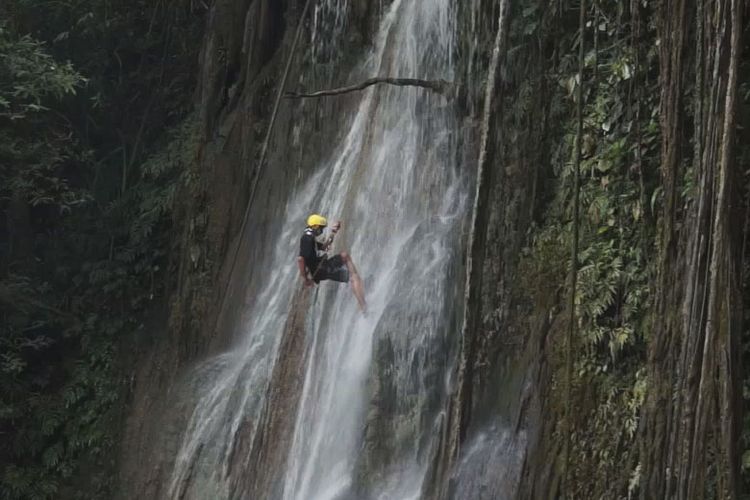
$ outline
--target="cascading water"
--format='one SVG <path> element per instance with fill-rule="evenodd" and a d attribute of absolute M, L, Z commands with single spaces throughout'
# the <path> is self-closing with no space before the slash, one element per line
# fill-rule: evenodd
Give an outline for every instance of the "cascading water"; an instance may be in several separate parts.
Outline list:
<path fill-rule="evenodd" d="M 193 374 L 189 385 L 194 407 L 183 435 L 168 488 L 169 498 L 233 498 L 238 471 L 235 466 L 239 435 L 248 443 L 256 439 L 291 299 L 300 282 L 293 264 L 306 214 L 316 211 L 345 222 L 335 250 L 349 250 L 365 282 L 369 310 L 366 316 L 359 313 L 348 286 L 323 281 L 314 293 L 306 322 L 306 353 L 293 434 L 280 487 L 263 496 L 298 500 L 357 498 L 421 498 L 436 446 L 454 362 L 457 339 L 458 290 L 464 282 L 458 275 L 462 250 L 461 231 L 466 219 L 468 183 L 457 167 L 458 122 L 456 109 L 447 98 L 414 88 L 378 87 L 362 93 L 357 112 L 350 121 L 340 123 L 349 130 L 310 180 L 288 199 L 280 238 L 270 250 L 269 272 L 248 314 L 242 341 L 229 352 L 206 362 Z M 447 0 L 395 0 L 386 10 L 372 52 L 358 74 L 453 80 L 454 2 Z"/>

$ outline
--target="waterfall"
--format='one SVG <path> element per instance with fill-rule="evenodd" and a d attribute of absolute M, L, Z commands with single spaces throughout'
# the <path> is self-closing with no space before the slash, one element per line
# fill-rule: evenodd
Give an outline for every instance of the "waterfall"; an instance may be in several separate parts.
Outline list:
<path fill-rule="evenodd" d="M 266 492 L 266 497 L 300 500 L 358 498 L 421 498 L 436 451 L 456 357 L 463 243 L 470 181 L 458 167 L 458 113 L 450 99 L 419 89 L 381 86 L 362 92 L 356 113 L 339 124 L 346 132 L 313 174 L 288 200 L 277 222 L 283 228 L 278 239 L 267 249 L 269 268 L 246 314 L 242 338 L 229 352 L 208 360 L 193 371 L 185 389 L 190 417 L 181 436 L 168 487 L 168 498 L 235 498 L 238 477 L 249 472 L 236 468 L 237 454 L 248 452 L 238 441 L 253 443 L 257 437 L 290 303 L 300 283 L 294 263 L 306 216 L 314 211 L 344 222 L 334 251 L 348 250 L 364 280 L 369 309 L 367 315 L 360 314 L 348 285 L 323 281 L 313 293 L 306 321 L 303 375 L 288 453 L 278 489 Z M 372 49 L 356 74 L 454 80 L 455 3 L 448 0 L 395 0 L 386 8 Z M 314 15 L 321 16 L 327 8 L 319 7 Z"/>

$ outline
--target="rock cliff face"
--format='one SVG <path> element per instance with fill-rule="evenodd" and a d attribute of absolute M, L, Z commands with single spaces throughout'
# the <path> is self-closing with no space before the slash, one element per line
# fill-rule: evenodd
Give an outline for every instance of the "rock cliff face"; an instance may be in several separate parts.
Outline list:
<path fill-rule="evenodd" d="M 637 457 L 636 434 L 643 398 L 647 312 L 622 351 L 582 337 L 575 381 L 564 381 L 564 334 L 567 319 L 570 163 L 575 105 L 569 85 L 575 86 L 577 16 L 541 1 L 509 6 L 503 0 L 472 0 L 440 11 L 434 18 L 406 1 L 327 0 L 316 3 L 303 23 L 301 44 L 292 46 L 305 1 L 219 0 L 212 7 L 200 60 L 196 100 L 204 143 L 194 168 L 196 183 L 185 194 L 180 273 L 163 339 L 142 361 L 124 441 L 121 474 L 122 498 L 303 498 L 306 490 L 326 498 L 378 498 L 380 494 L 407 495 L 400 483 L 413 482 L 422 498 L 551 498 L 560 495 L 565 474 L 563 454 L 566 382 L 580 411 L 571 423 L 579 464 L 569 474 L 569 490 L 607 496 L 637 491 L 643 464 L 652 491 L 673 492 L 658 479 L 666 459 L 662 445 Z M 432 285 L 434 302 L 421 295 L 422 270 L 399 259 L 382 263 L 395 274 L 385 305 L 369 326 L 353 322 L 352 333 L 369 332 L 364 375 L 326 352 L 332 319 L 343 310 L 329 289 L 308 298 L 322 314 L 311 320 L 293 309 L 280 340 L 241 344 L 267 295 L 266 274 L 277 272 L 273 252 L 285 236 L 279 220 L 327 203 L 320 192 L 300 201 L 292 195 L 315 180 L 315 166 L 327 163 L 354 167 L 350 184 L 333 185 L 344 192 L 337 207 L 357 214 L 362 181 L 375 193 L 381 179 L 368 177 L 367 163 L 389 162 L 379 138 L 403 123 L 381 110 L 396 102 L 420 128 L 417 144 L 403 149 L 401 160 L 441 167 L 446 160 L 457 169 L 459 200 L 477 197 L 474 220 L 468 202 L 456 202 L 454 226 L 445 230 L 446 215 L 421 217 L 396 244 L 418 249 L 444 279 Z M 586 190 L 589 215 L 612 182 L 631 219 L 611 209 L 611 225 L 591 229 L 590 248 L 630 222 L 644 225 L 640 247 L 645 253 L 662 251 L 659 283 L 639 278 L 659 299 L 669 342 L 677 328 L 667 313 L 684 303 L 665 292 L 675 271 L 674 226 L 666 227 L 661 248 L 653 244 L 660 186 L 656 117 L 644 109 L 656 96 L 623 110 L 598 85 L 599 60 L 588 60 L 590 124 L 609 112 L 607 127 L 623 127 L 623 144 L 636 144 L 634 166 L 610 167 L 615 134 L 595 123 L 587 132 L 585 154 L 591 165 L 590 184 L 605 190 L 599 199 Z M 368 60 L 385 76 L 451 78 L 454 91 L 446 97 L 414 97 L 399 101 L 389 89 L 320 100 L 282 101 L 245 231 L 239 234 L 257 161 L 285 63 L 295 53 L 286 88 L 334 88 L 372 75 Z M 340 431 L 342 440 L 356 433 L 358 450 L 348 462 L 330 465 L 347 469 L 347 480 L 318 491 L 311 476 L 325 474 L 301 455 L 319 453 L 337 434 L 310 426 L 318 444 L 303 440 L 304 418 L 337 415 L 317 402 L 336 397 L 337 385 L 313 384 L 329 364 L 362 378 L 351 412 L 363 418 Z M 612 92 L 655 93 L 656 54 L 642 48 L 658 37 L 653 25 L 639 19 L 656 13 L 638 3 L 617 12 L 620 22 L 639 36 L 624 60 L 636 68 L 636 77 L 607 76 Z M 217 391 L 240 346 L 267 352 L 269 383 L 220 397 Z M 399 38 L 403 24 L 418 19 L 450 28 L 450 57 L 428 51 L 417 36 Z M 630 329 L 622 313 L 636 278 L 618 278 L 618 297 L 593 319 L 580 312 L 578 328 L 619 322 L 611 331 Z M 737 372 L 721 370 L 722 414 L 734 422 L 722 437 L 726 461 L 737 457 L 727 438 L 736 435 Z M 598 16 L 586 44 L 633 39 L 597 8 L 590 14 Z M 649 356 L 650 376 L 678 377 L 681 371 L 660 342 Z M 714 254 L 740 255 L 736 235 L 701 212 L 691 215 L 722 234 Z M 416 214 L 448 182 L 420 172 L 420 189 L 413 189 Z M 419 68 L 450 68 L 451 75 L 391 74 L 410 50 L 418 53 Z M 705 365 L 734 344 L 706 325 Z M 720 290 L 737 290 L 740 283 L 712 278 L 713 315 L 726 316 L 731 306 L 720 301 Z M 671 385 L 657 386 L 648 404 L 648 417 L 659 430 L 669 418 L 657 409 Z M 202 422 L 223 420 L 228 443 L 199 438 Z M 618 370 L 620 400 L 603 398 L 607 385 L 595 376 L 603 370 Z M 705 203 L 727 210 L 725 179 Z M 736 82 L 722 82 L 723 87 L 700 101 L 732 98 Z M 586 487 L 586 471 L 600 465 L 609 477 Z M 725 463 L 731 474 L 721 481 L 725 492 L 736 492 L 736 466 Z M 365 209 L 388 214 L 388 204 L 399 205 L 399 193 Z M 721 258 L 708 259 L 703 248 L 701 270 L 720 273 Z M 679 43 L 657 55 L 664 66 L 678 59 Z M 433 241 L 460 229 L 461 240 L 437 249 Z M 723 179 L 730 158 L 715 150 L 721 170 L 706 175 Z M 232 376 L 251 377 L 262 368 L 246 362 Z M 286 295 L 271 304 L 279 317 L 288 314 Z M 686 119 L 663 108 L 662 126 Z M 588 422 L 615 407 L 611 423 Z M 661 153 L 674 167 L 673 146 L 664 142 Z M 242 418 L 230 418 L 233 408 L 255 405 Z M 694 212 L 693 201 L 667 199 L 667 207 L 681 203 Z M 429 26 L 416 33 L 437 45 Z M 350 135 L 360 125 L 365 131 L 360 143 Z M 721 49 L 737 58 L 735 41 Z M 229 456 L 225 465 L 208 463 L 216 456 Z M 484 174 L 475 177 L 482 147 Z M 607 434 L 619 435 L 615 443 L 600 444 Z M 642 217 L 648 196 L 654 213 Z M 694 359 L 699 335 L 688 344 Z M 497 45 L 497 72 L 489 71 Z M 702 427 L 710 413 L 701 402 Z M 658 362 L 666 356 L 673 362 L 667 369 Z M 689 492 L 702 491 L 704 483 L 694 483 Z M 684 395 L 693 402 L 697 385 Z M 716 394 L 701 384 L 700 395 Z M 467 281 L 466 256 L 473 260 Z M 645 444 L 651 431 L 640 427 Z"/>
<path fill-rule="evenodd" d="M 186 408 L 176 407 L 171 394 L 189 392 L 192 388 L 179 386 L 180 377 L 200 359 L 225 349 L 240 332 L 245 307 L 255 299 L 258 275 L 269 270 L 265 252 L 278 232 L 276 219 L 290 191 L 302 184 L 340 131 L 329 117 L 346 117 L 351 107 L 347 98 L 322 102 L 299 102 L 281 107 L 270 143 L 267 160 L 244 236 L 239 234 L 258 153 L 266 131 L 275 93 L 289 52 L 302 7 L 301 3 L 264 0 L 222 1 L 212 6 L 197 72 L 201 73 L 195 99 L 204 140 L 193 169 L 194 184 L 184 190 L 180 217 L 183 228 L 178 284 L 170 304 L 168 323 L 164 325 L 165 334 L 154 333 L 160 339 L 150 351 L 145 353 L 137 372 L 131 414 L 127 422 L 121 469 L 121 497 L 164 498 L 180 432 L 190 417 Z M 305 39 L 300 45 L 289 78 L 290 86 L 323 87 L 329 84 L 335 73 L 323 64 L 314 72 L 305 70 L 313 65 L 310 44 L 311 18 L 305 22 Z M 367 28 L 361 6 L 352 10 L 362 29 Z M 346 41 L 357 48 L 356 36 Z"/>

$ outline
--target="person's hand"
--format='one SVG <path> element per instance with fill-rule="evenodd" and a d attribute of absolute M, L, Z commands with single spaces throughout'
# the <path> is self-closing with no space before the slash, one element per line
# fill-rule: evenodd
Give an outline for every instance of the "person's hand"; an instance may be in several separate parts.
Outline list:
<path fill-rule="evenodd" d="M 341 225 L 341 221 L 337 221 L 332 225 L 331 229 L 334 234 L 340 229 Z"/>
<path fill-rule="evenodd" d="M 304 283 L 305 287 L 311 287 L 314 285 L 314 281 L 313 280 L 309 278 L 305 278 L 305 282 Z"/>

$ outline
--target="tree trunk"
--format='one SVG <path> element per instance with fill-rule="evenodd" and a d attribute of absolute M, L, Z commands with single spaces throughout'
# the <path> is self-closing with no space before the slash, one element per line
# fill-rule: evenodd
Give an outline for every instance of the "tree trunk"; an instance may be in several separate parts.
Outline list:
<path fill-rule="evenodd" d="M 649 371 L 650 389 L 641 426 L 641 452 L 645 479 L 642 483 L 642 498 L 702 498 L 710 488 L 722 498 L 738 498 L 738 438 L 740 375 L 736 347 L 740 333 L 740 320 L 734 300 L 739 294 L 740 235 L 735 234 L 742 224 L 730 224 L 730 207 L 740 202 L 730 187 L 736 168 L 733 156 L 738 64 L 740 47 L 741 15 L 740 0 L 717 0 L 697 3 L 693 26 L 689 25 L 688 1 L 664 1 L 661 14 L 662 126 L 662 177 L 664 193 L 664 210 L 661 221 L 661 249 L 655 311 L 654 334 L 649 351 Z M 686 111 L 682 101 L 687 98 L 688 78 L 694 78 L 693 107 L 692 154 L 685 150 Z M 688 31 L 695 29 L 696 37 L 694 73 L 685 67 Z M 680 167 L 692 163 L 692 173 Z M 685 260 L 684 270 L 674 263 Z M 684 199 L 678 194 L 681 190 L 689 194 Z"/>

